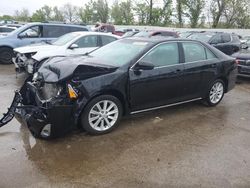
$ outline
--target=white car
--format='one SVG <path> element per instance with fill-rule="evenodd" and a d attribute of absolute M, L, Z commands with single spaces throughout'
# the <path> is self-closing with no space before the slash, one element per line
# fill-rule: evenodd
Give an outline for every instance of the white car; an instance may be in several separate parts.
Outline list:
<path fill-rule="evenodd" d="M 43 43 L 37 44 L 16 48 L 14 49 L 15 57 L 13 58 L 13 62 L 15 65 L 17 71 L 26 70 L 29 74 L 33 74 L 42 63 L 51 57 L 60 56 L 83 55 L 109 43 L 119 39 L 120 37 L 115 35 L 103 33 L 93 32 L 73 32 L 64 35 L 60 37 L 51 43 Z"/>

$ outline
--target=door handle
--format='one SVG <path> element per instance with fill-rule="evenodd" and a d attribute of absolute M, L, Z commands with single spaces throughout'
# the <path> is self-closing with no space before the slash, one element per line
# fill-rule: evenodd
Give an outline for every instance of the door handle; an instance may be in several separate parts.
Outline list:
<path fill-rule="evenodd" d="M 178 69 L 174 72 L 178 73 L 181 72 L 181 69 Z"/>

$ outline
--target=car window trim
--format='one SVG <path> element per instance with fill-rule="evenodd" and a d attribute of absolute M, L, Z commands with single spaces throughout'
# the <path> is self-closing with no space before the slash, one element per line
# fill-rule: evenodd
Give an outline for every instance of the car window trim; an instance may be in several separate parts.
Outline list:
<path fill-rule="evenodd" d="M 174 43 L 176 43 L 178 48 L 179 59 L 179 63 L 178 64 L 168 65 L 167 65 L 156 67 L 153 68 L 155 69 L 169 67 L 173 66 L 182 65 L 181 61 L 180 61 L 181 59 L 180 54 L 179 43 L 178 45 L 179 41 L 165 41 L 167 42 L 162 42 L 156 45 L 152 48 L 150 49 L 142 56 L 130 67 L 130 70 L 134 70 L 133 68 L 135 67 L 137 63 L 138 63 L 148 54 L 153 50 L 159 46 L 163 44 Z"/>

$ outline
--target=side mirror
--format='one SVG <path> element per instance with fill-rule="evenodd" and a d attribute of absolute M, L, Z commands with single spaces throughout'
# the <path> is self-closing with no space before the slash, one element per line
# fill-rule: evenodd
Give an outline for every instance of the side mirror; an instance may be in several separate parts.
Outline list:
<path fill-rule="evenodd" d="M 68 48 L 72 50 L 78 48 L 80 47 L 76 44 L 73 44 Z"/>
<path fill-rule="evenodd" d="M 20 33 L 18 36 L 18 38 L 23 39 L 21 38 L 26 38 L 28 36 L 24 33 Z"/>
<path fill-rule="evenodd" d="M 153 64 L 149 62 L 145 62 L 141 61 L 142 62 L 139 62 L 135 65 L 134 70 L 138 71 L 139 70 L 150 70 L 154 69 L 154 65 Z"/>

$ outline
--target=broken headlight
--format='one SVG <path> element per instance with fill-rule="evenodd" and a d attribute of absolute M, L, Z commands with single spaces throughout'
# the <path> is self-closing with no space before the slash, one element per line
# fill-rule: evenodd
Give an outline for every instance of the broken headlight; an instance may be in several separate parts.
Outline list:
<path fill-rule="evenodd" d="M 44 83 L 42 87 L 39 90 L 39 95 L 42 100 L 49 100 L 61 94 L 62 88 L 62 87 L 57 84 L 45 83 Z"/>

